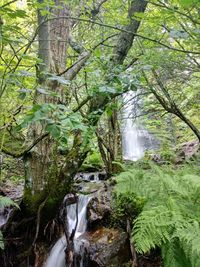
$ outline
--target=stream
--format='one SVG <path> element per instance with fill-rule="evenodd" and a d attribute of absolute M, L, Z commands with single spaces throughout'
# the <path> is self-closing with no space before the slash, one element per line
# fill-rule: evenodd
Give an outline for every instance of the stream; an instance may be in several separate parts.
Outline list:
<path fill-rule="evenodd" d="M 82 244 L 81 239 L 78 238 L 86 231 L 87 226 L 86 213 L 87 209 L 87 205 L 90 199 L 91 198 L 87 195 L 79 195 L 78 199 L 78 203 L 72 204 L 67 207 L 67 212 L 69 231 L 70 235 L 75 227 L 76 227 L 75 237 L 74 239 L 74 243 L 75 253 L 79 254 L 81 256 L 80 259 L 79 265 L 74 264 L 74 267 L 84 267 L 83 262 L 84 258 L 83 256 L 84 252 L 80 249 L 84 250 L 84 246 Z M 65 259 L 66 238 L 65 238 L 64 234 L 56 243 L 53 247 L 45 264 L 44 267 L 66 267 L 65 260 Z M 77 228 L 76 226 L 76 205 L 78 205 L 78 221 Z"/>
<path fill-rule="evenodd" d="M 136 161 L 144 156 L 145 151 L 151 149 L 155 148 L 154 140 L 147 130 L 138 123 L 137 116 L 139 115 L 140 111 L 138 107 L 138 100 L 135 92 L 127 92 L 124 97 L 124 109 L 123 114 L 126 116 L 123 118 L 122 137 L 122 144 L 123 156 L 124 160 Z M 75 227 L 77 218 L 76 214 L 76 210 L 78 207 L 78 222 L 75 234 L 74 241 L 74 258 L 73 267 L 89 267 L 86 259 L 87 254 L 86 252 L 87 246 L 87 242 L 84 238 L 84 234 L 87 229 L 87 206 L 91 198 L 93 197 L 92 194 L 88 195 L 82 195 L 80 194 L 78 198 L 78 203 L 72 204 L 67 207 L 67 217 L 69 233 L 71 233 Z M 65 261 L 65 250 L 67 245 L 65 236 L 63 235 L 55 244 L 51 250 L 47 259 L 43 267 L 67 267 Z M 74 178 L 77 179 L 87 181 L 88 184 L 91 183 L 95 184 L 100 183 L 100 179 L 102 176 L 98 173 L 80 173 Z"/>

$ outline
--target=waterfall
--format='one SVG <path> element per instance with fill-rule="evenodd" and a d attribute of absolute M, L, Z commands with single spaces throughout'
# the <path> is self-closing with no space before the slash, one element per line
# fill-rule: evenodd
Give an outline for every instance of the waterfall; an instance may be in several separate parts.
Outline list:
<path fill-rule="evenodd" d="M 70 234 L 75 227 L 76 223 L 76 205 L 78 205 L 78 222 L 75 235 L 74 242 L 74 247 L 75 253 L 77 252 L 81 258 L 80 262 L 76 265 L 75 263 L 75 266 L 79 267 L 83 267 L 83 240 L 79 239 L 79 238 L 86 230 L 87 226 L 86 213 L 87 209 L 87 205 L 90 199 L 91 198 L 87 195 L 80 195 L 79 197 L 78 204 L 72 204 L 67 207 L 67 215 L 69 228 L 69 232 Z M 56 243 L 53 247 L 45 264 L 44 267 L 66 267 L 65 260 L 65 251 L 66 245 L 67 245 L 65 236 L 62 236 Z"/>
<path fill-rule="evenodd" d="M 0 208 L 0 229 L 6 224 L 9 218 L 9 216 L 12 210 L 10 207 L 6 207 L 4 208 Z"/>
<path fill-rule="evenodd" d="M 77 173 L 74 179 L 76 180 L 80 180 L 92 182 L 100 182 L 101 180 L 105 180 L 106 176 L 106 172 L 102 172 L 104 171 L 100 172 L 91 172 L 85 173 L 87 172 L 82 173 L 84 172 Z"/>
<path fill-rule="evenodd" d="M 141 124 L 139 124 L 138 119 L 137 119 L 141 112 L 140 111 L 139 105 L 140 103 L 138 98 L 135 92 L 131 91 L 125 94 L 123 99 L 124 101 L 123 115 L 122 132 L 122 144 L 123 156 L 124 160 L 136 161 L 143 157 L 146 150 L 155 148 L 155 140 Z"/>

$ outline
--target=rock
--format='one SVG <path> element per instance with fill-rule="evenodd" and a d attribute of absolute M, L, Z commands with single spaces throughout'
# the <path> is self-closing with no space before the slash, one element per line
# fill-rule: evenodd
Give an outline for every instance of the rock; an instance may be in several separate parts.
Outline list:
<path fill-rule="evenodd" d="M 92 181 L 96 182 L 104 180 L 108 179 L 107 178 L 106 172 L 104 171 L 98 172 L 100 171 L 95 171 L 97 172 L 80 172 L 76 174 L 75 179 L 77 181 L 87 181 L 92 182 Z"/>
<path fill-rule="evenodd" d="M 63 202 L 64 202 L 66 206 L 76 203 L 78 198 L 77 195 L 70 193 L 66 195 Z"/>
<path fill-rule="evenodd" d="M 101 225 L 105 224 L 111 213 L 111 205 L 110 207 L 111 199 L 111 194 L 110 190 L 108 190 L 107 186 L 109 185 L 105 184 L 104 183 L 104 187 L 103 187 L 95 193 L 93 199 L 92 197 L 88 204 L 87 211 L 88 229 L 93 229 L 98 226 Z"/>
<path fill-rule="evenodd" d="M 88 262 L 89 260 L 88 266 L 93 267 L 121 267 L 123 263 L 129 261 L 130 257 L 130 250 L 128 238 L 127 233 L 114 229 L 109 229 L 104 227 L 94 231 L 85 233 L 82 237 L 89 242 L 89 246 L 87 243 Z"/>
<path fill-rule="evenodd" d="M 184 161 L 182 160 L 187 160 L 191 158 L 196 155 L 198 151 L 200 146 L 199 141 L 195 140 L 194 141 L 190 141 L 182 144 L 178 150 L 177 152 L 178 156 L 177 163 Z"/>

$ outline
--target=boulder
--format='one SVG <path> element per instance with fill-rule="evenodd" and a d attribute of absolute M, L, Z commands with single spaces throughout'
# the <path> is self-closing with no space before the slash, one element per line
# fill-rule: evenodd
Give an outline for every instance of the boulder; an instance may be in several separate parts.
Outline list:
<path fill-rule="evenodd" d="M 83 237 L 87 242 L 88 265 L 88 266 L 93 267 L 121 267 L 124 262 L 128 262 L 130 259 L 130 250 L 128 238 L 127 233 L 114 229 L 110 229 L 103 227 L 93 231 L 91 231 L 84 234 Z"/>
<path fill-rule="evenodd" d="M 100 225 L 104 225 L 109 217 L 111 213 L 111 205 L 110 207 L 111 201 L 111 191 L 110 189 L 108 190 L 107 184 L 104 184 L 104 185 L 101 189 L 97 191 L 91 199 L 88 204 L 87 211 L 88 229 L 93 229 L 98 226 Z"/>
<path fill-rule="evenodd" d="M 64 201 L 62 202 L 66 205 L 64 206 L 68 206 L 77 202 L 78 198 L 79 197 L 75 194 L 70 193 L 68 194 L 64 197 Z"/>

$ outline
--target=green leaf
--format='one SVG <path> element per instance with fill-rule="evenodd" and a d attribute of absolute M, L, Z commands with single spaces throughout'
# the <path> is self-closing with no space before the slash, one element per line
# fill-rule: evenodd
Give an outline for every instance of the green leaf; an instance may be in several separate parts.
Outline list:
<path fill-rule="evenodd" d="M 50 125 L 47 125 L 45 130 L 50 133 L 50 134 L 53 138 L 57 140 L 59 139 L 61 134 L 61 130 L 57 125 L 53 124 L 48 124 Z"/>
<path fill-rule="evenodd" d="M 0 209 L 3 208 L 11 206 L 15 206 L 15 207 L 19 208 L 18 204 L 14 202 L 14 201 L 7 197 L 0 196 Z"/>
<path fill-rule="evenodd" d="M 188 8 L 188 7 L 193 6 L 193 5 L 198 3 L 198 0 L 181 0 L 180 3 L 183 7 Z"/>

